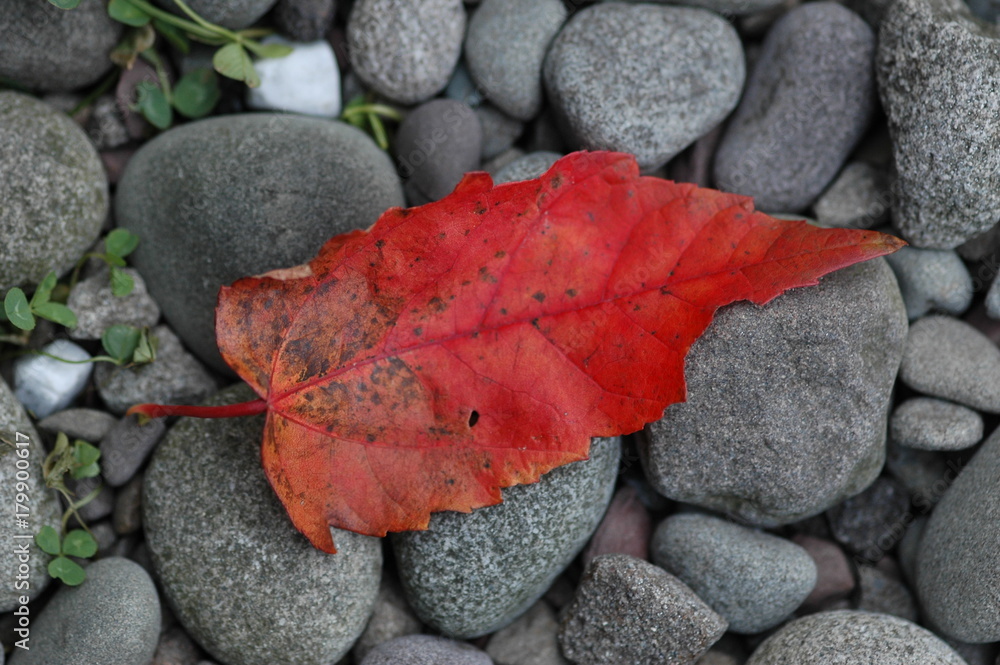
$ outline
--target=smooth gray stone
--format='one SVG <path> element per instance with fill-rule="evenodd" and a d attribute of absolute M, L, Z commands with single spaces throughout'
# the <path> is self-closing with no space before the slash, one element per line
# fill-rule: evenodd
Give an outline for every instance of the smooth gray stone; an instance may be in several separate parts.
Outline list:
<path fill-rule="evenodd" d="M 1000 89 L 992 83 L 1000 78 L 1000 28 L 975 19 L 961 0 L 899 0 L 891 5 L 881 23 L 876 67 L 881 98 L 888 120 L 900 193 L 893 207 L 893 218 L 903 237 L 916 246 L 949 250 L 995 225 L 1000 215 L 1000 143 L 996 132 L 982 129 L 995 126 L 1000 110 Z"/>
<path fill-rule="evenodd" d="M 72 439 L 82 439 L 91 443 L 100 442 L 103 437 L 113 428 L 117 421 L 115 417 L 105 412 L 94 409 L 78 408 L 70 408 L 55 413 L 45 418 L 38 423 L 38 429 L 54 437 L 57 433 L 62 432 Z"/>
<path fill-rule="evenodd" d="M 544 66 L 545 85 L 551 102 L 568 137 L 581 149 L 632 152 L 643 169 L 656 169 L 721 122 L 737 104 L 745 77 L 743 47 L 733 27 L 718 15 L 703 9 L 645 4 L 606 3 L 590 6 L 575 13 L 552 42 Z"/>
<path fill-rule="evenodd" d="M 463 103 L 449 99 L 435 99 L 415 108 L 401 123 L 396 137 L 395 148 L 408 199 L 413 206 L 441 199 L 451 193 L 466 172 L 478 170 L 481 158 L 482 128 L 475 111 Z"/>
<path fill-rule="evenodd" d="M 381 95 L 401 104 L 409 105 L 428 100 L 445 88 L 459 59 L 466 25 L 466 17 L 461 0 L 358 0 L 353 6 L 347 24 L 347 46 L 352 68 L 363 82 Z"/>
<path fill-rule="evenodd" d="M 664 496 L 730 514 L 753 525 L 770 526 L 791 523 L 819 513 L 860 492 L 875 480 L 883 464 L 890 397 L 906 335 L 906 317 L 894 276 L 884 261 L 877 259 L 829 274 L 816 286 L 792 290 L 763 307 L 741 302 L 721 309 L 708 329 L 694 344 L 686 359 L 687 402 L 667 406 L 663 419 L 648 426 L 641 457 L 649 482 Z"/>
<path fill-rule="evenodd" d="M 220 420 L 180 419 L 157 449 L 144 477 L 143 513 L 146 541 L 159 580 L 172 610 L 191 636 L 215 658 L 226 665 L 272 665 L 279 662 L 301 665 L 328 665 L 339 660 L 361 634 L 375 602 L 381 572 L 382 554 L 379 540 L 339 530 L 333 533 L 338 552 L 333 556 L 315 549 L 294 527 L 271 488 L 260 465 L 260 441 L 264 415 Z M 232 403 L 254 398 L 249 388 L 241 386 L 219 393 L 210 403 Z"/>
<path fill-rule="evenodd" d="M 146 280 L 149 291 L 173 329 L 196 355 L 219 371 L 229 371 L 218 352 L 214 332 L 214 311 L 219 287 L 243 277 L 310 261 L 329 237 L 354 229 L 369 227 L 386 208 L 404 204 L 401 188 L 391 160 L 363 132 L 343 123 L 291 115 L 260 113 L 217 117 L 177 126 L 148 142 L 131 159 L 117 187 L 115 211 L 118 224 L 139 235 L 140 244 L 130 259 Z"/>
<path fill-rule="evenodd" d="M 166 426 L 163 419 L 154 419 L 142 425 L 138 424 L 138 415 L 123 417 L 100 441 L 101 456 L 100 461 L 102 475 L 110 486 L 118 487 L 128 482 L 142 465 L 165 433 Z"/>
<path fill-rule="evenodd" d="M 1000 413 L 1000 349 L 988 338 L 972 326 L 955 318 L 944 316 L 925 316 L 911 325 L 899 374 L 900 379 L 910 388 L 928 395 L 945 399 L 990 413 Z"/>
<path fill-rule="evenodd" d="M 360 665 L 493 665 L 493 661 L 485 653 L 469 644 L 431 635 L 411 635 L 394 639 L 375 648 L 361 661 Z"/>
<path fill-rule="evenodd" d="M 151 363 L 130 368 L 118 367 L 110 363 L 97 363 L 94 377 L 98 392 L 110 411 L 122 416 L 132 405 L 144 403 L 173 404 L 183 404 L 198 403 L 217 390 L 216 380 L 196 358 L 185 350 L 177 336 L 164 324 L 153 329 L 151 333 L 158 341 L 156 359 Z"/>
<path fill-rule="evenodd" d="M 107 328 L 113 325 L 124 325 L 141 328 L 155 326 L 160 317 L 160 309 L 148 293 L 145 282 L 139 273 L 131 268 L 125 268 L 121 271 L 133 278 L 134 284 L 132 292 L 123 297 L 112 295 L 109 271 L 103 270 L 79 282 L 70 293 L 67 304 L 77 315 L 78 325 L 69 332 L 72 339 L 99 340 Z"/>
<path fill-rule="evenodd" d="M 913 665 L 967 665 L 944 641 L 929 631 L 909 621 L 891 615 L 846 610 L 815 614 L 798 619 L 786 625 L 760 645 L 745 665 L 829 665 L 832 657 L 838 665 Z"/>
<path fill-rule="evenodd" d="M 912 320 L 920 317 L 933 310 L 960 316 L 970 305 L 974 294 L 973 281 L 965 265 L 956 252 L 949 250 L 923 249 L 907 246 L 886 257 L 897 277 L 907 310 L 908 317 Z"/>
<path fill-rule="evenodd" d="M 118 42 L 122 33 L 122 25 L 108 16 L 105 3 L 101 0 L 83 0 L 78 7 L 70 11 L 63 10 L 48 2 L 25 2 L 21 0 L 0 0 L 0 73 L 0 77 L 7 78 L 33 89 L 48 91 L 68 91 L 97 82 L 113 65 L 108 56 Z"/>
<path fill-rule="evenodd" d="M 0 521 L 0 536 L 7 545 L 0 556 L 0 562 L 10 579 L 0 588 L 0 612 L 8 612 L 20 606 L 19 597 L 26 596 L 33 599 L 46 588 L 50 581 L 47 570 L 50 558 L 33 543 L 32 537 L 45 525 L 59 530 L 62 513 L 56 494 L 45 486 L 42 467 L 46 452 L 39 436 L 25 412 L 4 381 L 0 379 L 0 477 L 0 498 L 8 508 L 10 518 Z M 23 544 L 28 546 L 28 562 L 21 562 L 17 551 Z M 16 513 L 26 513 L 27 526 L 16 522 Z M 29 502 L 17 507 L 18 493 L 24 493 Z M 28 466 L 23 469 L 18 469 L 18 463 Z M 18 485 L 19 481 L 26 484 L 19 489 Z"/>
<path fill-rule="evenodd" d="M 917 577 L 916 589 L 927 620 L 949 637 L 966 642 L 1000 642 L 1000 492 L 1000 431 L 995 431 L 961 472 L 936 506 L 922 535 L 916 559 Z"/>
<path fill-rule="evenodd" d="M 323 39 L 334 21 L 337 5 L 336 0 L 278 0 L 274 7 L 273 17 L 278 30 L 294 41 L 306 43 Z"/>
<path fill-rule="evenodd" d="M 376 647 L 395 638 L 421 633 L 423 626 L 406 602 L 402 589 L 394 575 L 385 574 L 382 578 L 373 611 L 364 631 L 353 647 L 351 652 L 355 662 L 360 662 Z"/>
<path fill-rule="evenodd" d="M 559 650 L 558 633 L 559 626 L 555 613 L 544 600 L 540 600 L 513 623 L 493 634 L 486 646 L 485 650 L 498 665 L 569 665 Z"/>
<path fill-rule="evenodd" d="M 705 514 L 689 513 L 670 516 L 657 527 L 652 539 L 651 554 L 653 562 L 676 576 L 729 623 L 729 631 L 744 634 L 760 633 L 779 624 L 791 614 L 813 590 L 817 580 L 817 566 L 805 549 L 785 539 Z"/>
<path fill-rule="evenodd" d="M 445 512 L 433 513 L 428 530 L 396 533 L 391 538 L 401 579 L 409 604 L 425 623 L 451 637 L 466 638 L 489 634 L 511 623 L 537 601 L 584 546 L 598 525 L 611 498 L 618 467 L 619 439 L 594 439 L 589 460 L 568 464 L 543 475 L 537 483 L 503 489 L 503 503 L 468 513 Z"/>
<path fill-rule="evenodd" d="M 833 507 L 827 513 L 827 519 L 832 534 L 840 544 L 866 562 L 874 563 L 880 560 L 901 535 L 908 518 L 913 518 L 909 511 L 911 497 L 904 487 L 889 478 L 880 476 L 862 492 L 853 496 Z"/>
<path fill-rule="evenodd" d="M 608 663 L 663 663 L 674 665 L 694 662 L 722 637 L 727 625 L 726 621 L 703 602 L 690 588 L 664 570 L 645 561 L 623 554 L 609 554 L 596 557 L 588 567 L 569 606 L 563 610 L 559 638 L 563 654 L 578 665 L 604 665 Z"/>
<path fill-rule="evenodd" d="M 517 120 L 526 121 L 537 115 L 543 103 L 542 67 L 549 45 L 567 18 L 567 9 L 561 0 L 484 0 L 469 21 L 464 51 L 470 76 L 477 86 L 493 104 L 506 114 Z"/>
<path fill-rule="evenodd" d="M 857 609 L 871 612 L 875 612 L 892 615 L 916 623 L 919 617 L 919 613 L 915 598 L 903 582 L 878 567 L 867 565 L 858 565 L 857 570 L 859 585 Z"/>
<path fill-rule="evenodd" d="M 522 133 L 525 126 L 523 122 L 507 115 L 502 111 L 489 103 L 483 103 L 476 107 L 475 112 L 479 120 L 482 130 L 482 136 L 481 157 L 483 161 L 489 160 L 512 147 Z"/>
<path fill-rule="evenodd" d="M 86 665 L 149 665 L 156 649 L 160 627 L 160 604 L 153 581 L 142 567 L 126 558 L 110 557 L 86 566 L 86 580 L 78 587 L 62 586 L 31 624 L 30 650 L 14 649 L 10 665 L 52 665 L 59 663 Z"/>
<path fill-rule="evenodd" d="M 547 171 L 562 155 L 554 152 L 538 151 L 524 155 L 506 165 L 497 172 L 494 178 L 496 184 L 526 180 L 539 177 Z"/>
<path fill-rule="evenodd" d="M 108 211 L 108 185 L 103 167 L 96 151 L 84 132 L 69 117 L 33 97 L 12 91 L 1 91 L 0 96 L 0 202 L 0 233 L 5 249 L 0 254 L 0 292 L 15 286 L 36 285 L 51 271 L 61 274 L 69 270 L 98 237 Z"/>
<path fill-rule="evenodd" d="M 960 405 L 933 398 L 911 398 L 898 406 L 893 413 L 890 422 L 890 437 L 901 445 L 916 449 L 936 451 L 959 450 L 971 447 L 983 438 L 983 419 L 977 412 Z"/>
<path fill-rule="evenodd" d="M 864 162 L 852 162 L 847 164 L 837 177 L 813 204 L 814 217 L 823 225 L 842 228 L 872 228 L 888 221 L 893 194 L 890 189 L 890 179 L 887 173 Z"/>
<path fill-rule="evenodd" d="M 266 13 L 275 4 L 275 0 L 186 0 L 186 4 L 195 12 L 208 21 L 233 30 L 237 30 L 249 27 Z M 187 17 L 171 0 L 154 0 L 157 4 L 182 17 Z"/>
<path fill-rule="evenodd" d="M 995 319 L 1000 319 L 1000 278 L 995 278 L 990 286 L 985 300 L 986 312 L 988 317 Z"/>
<path fill-rule="evenodd" d="M 715 156 L 714 175 L 718 189 L 753 196 L 757 208 L 769 212 L 797 212 L 803 210 L 830 184 L 865 131 L 876 106 L 874 75 L 872 67 L 876 39 L 871 27 L 849 9 L 832 2 L 810 2 L 788 12 L 769 30 L 739 106 L 728 124 Z"/>
<path fill-rule="evenodd" d="M 727 17 L 747 15 L 774 9 L 782 5 L 784 0 L 681 0 L 676 3 L 708 9 Z M 674 4 L 673 0 L 652 0 L 653 2 Z"/>

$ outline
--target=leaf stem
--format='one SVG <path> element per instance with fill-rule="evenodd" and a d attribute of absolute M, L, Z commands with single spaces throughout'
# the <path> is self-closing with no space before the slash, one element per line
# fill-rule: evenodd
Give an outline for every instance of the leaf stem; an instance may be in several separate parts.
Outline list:
<path fill-rule="evenodd" d="M 221 418 L 254 415 L 265 412 L 268 408 L 268 404 L 266 400 L 259 398 L 251 401 L 221 406 L 173 405 L 143 404 L 133 406 L 127 411 L 126 415 L 138 414 L 150 418 L 156 418 L 168 416 L 184 416 L 206 418 Z"/>

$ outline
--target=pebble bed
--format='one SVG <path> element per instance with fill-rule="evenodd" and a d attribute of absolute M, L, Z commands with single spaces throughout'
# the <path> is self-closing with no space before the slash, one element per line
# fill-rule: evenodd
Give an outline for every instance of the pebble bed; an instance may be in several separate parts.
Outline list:
<path fill-rule="evenodd" d="M 101 334 L 112 324 L 150 327 L 160 342 L 156 362 L 131 370 L 27 355 L 0 361 L 0 437 L 29 436 L 32 524 L 57 527 L 63 509 L 42 481 L 41 462 L 60 431 L 100 446 L 102 475 L 70 483 L 77 495 L 104 488 L 81 512 L 100 545 L 82 586 L 69 588 L 45 574 L 49 556 L 33 547 L 23 590 L 14 587 L 17 553 L 5 544 L 0 563 L 0 663 L 52 665 L 686 665 L 1000 665 L 1000 225 L 1000 11 L 993 0 L 684 0 L 643 3 L 522 0 L 187 0 L 205 18 L 234 30 L 260 24 L 277 30 L 267 41 L 293 45 L 294 55 L 259 62 L 260 88 L 227 84 L 213 117 L 157 131 L 128 106 L 130 91 L 153 70 L 143 61 L 72 117 L 67 114 L 112 70 L 108 54 L 124 33 L 98 0 L 66 12 L 43 0 L 0 0 L 0 293 L 18 285 L 30 293 L 50 270 L 63 275 L 113 227 L 127 228 L 141 238 L 127 269 L 136 286 L 125 299 L 111 296 L 109 270 L 90 262 L 68 299 L 80 322 L 71 332 L 41 320 L 29 345 L 68 359 L 99 355 Z M 686 360 L 687 397 L 640 433 L 593 442 L 591 457 L 504 492 L 505 503 L 468 514 L 435 513 L 429 530 L 379 539 L 338 531 L 334 556 L 317 551 L 295 531 L 262 474 L 258 453 L 262 416 L 220 420 L 177 419 L 141 427 L 124 411 L 137 402 L 224 404 L 249 399 L 215 349 L 213 313 L 217 288 L 238 278 L 304 262 L 332 235 L 371 225 L 385 208 L 440 200 L 467 171 L 485 170 L 499 183 L 537 177 L 561 156 L 579 148 L 631 152 L 647 174 L 753 196 L 759 209 L 828 226 L 880 229 L 911 243 L 895 255 L 854 266 L 760 306 L 740 302 L 722 310 Z M 336 117 L 361 92 L 402 111 L 389 151 Z M 1 446 L 0 504 L 13 510 L 17 489 L 15 450 Z M 176 76 L 206 64 L 211 50 L 164 51 Z M 29 593 L 30 651 L 18 647 L 21 606 Z M 19 543 L 14 519 L 2 519 L 0 542 Z"/>

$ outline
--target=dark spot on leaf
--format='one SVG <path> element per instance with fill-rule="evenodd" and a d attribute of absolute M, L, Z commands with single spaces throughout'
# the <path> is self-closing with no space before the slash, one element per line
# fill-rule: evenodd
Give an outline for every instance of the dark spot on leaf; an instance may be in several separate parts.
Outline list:
<path fill-rule="evenodd" d="M 531 321 L 531 325 L 537 329 L 540 329 L 539 322 L 539 320 L 540 319 L 536 318 Z"/>
<path fill-rule="evenodd" d="M 540 303 L 544 302 L 546 295 L 543 293 L 539 291 L 532 295 L 531 297 L 536 300 Z"/>
<path fill-rule="evenodd" d="M 468 424 L 470 428 L 475 426 L 479 419 L 479 415 L 477 411 L 473 410 L 469 416 Z"/>
<path fill-rule="evenodd" d="M 487 462 L 484 462 L 483 468 L 487 469 L 491 468 L 491 462 L 489 461 L 485 461 Z"/>
<path fill-rule="evenodd" d="M 371 398 L 371 402 L 376 405 L 380 405 L 382 401 L 381 396 L 377 393 L 373 393 Z"/>
<path fill-rule="evenodd" d="M 550 180 L 552 189 L 558 189 L 563 183 L 561 174 L 557 174 Z"/>
<path fill-rule="evenodd" d="M 500 310 L 500 314 L 503 315 L 507 315 L 508 312 L 507 311 L 505 308 L 501 308 Z"/>
<path fill-rule="evenodd" d="M 376 439 L 375 435 L 371 433 L 370 433 L 366 435 L 366 440 L 370 443 L 374 442 Z"/>
<path fill-rule="evenodd" d="M 448 309 L 448 305 L 438 297 L 433 297 L 429 302 L 427 306 L 436 312 L 440 312 L 444 311 Z"/>
<path fill-rule="evenodd" d="M 384 239 L 379 239 L 375 244 L 376 248 L 382 249 L 380 248 L 384 247 L 385 243 Z"/>
<path fill-rule="evenodd" d="M 415 336 L 420 336 L 422 333 L 422 327 L 418 327 L 413 329 L 413 332 Z"/>
<path fill-rule="evenodd" d="M 474 210 L 475 214 L 479 215 L 483 215 L 487 212 L 487 208 L 483 205 L 481 201 L 477 201 Z"/>
<path fill-rule="evenodd" d="M 567 296 L 572 297 L 576 297 L 577 293 L 575 289 L 567 289 L 565 292 Z"/>
<path fill-rule="evenodd" d="M 506 256 L 506 252 L 502 250 L 500 250 L 494 254 L 494 257 L 500 259 L 498 258 L 503 258 Z"/>
<path fill-rule="evenodd" d="M 451 478 L 450 478 L 446 480 L 446 484 L 450 486 L 455 484 L 455 479 Z"/>

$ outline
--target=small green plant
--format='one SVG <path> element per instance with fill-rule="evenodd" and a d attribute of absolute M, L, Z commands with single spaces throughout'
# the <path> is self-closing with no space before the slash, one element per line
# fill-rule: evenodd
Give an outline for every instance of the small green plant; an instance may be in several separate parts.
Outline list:
<path fill-rule="evenodd" d="M 48 566 L 49 575 L 71 586 L 76 586 L 83 582 L 86 575 L 84 569 L 69 557 L 90 558 L 96 553 L 99 546 L 78 511 L 97 496 L 102 489 L 100 485 L 80 500 L 66 487 L 64 477 L 68 472 L 73 479 L 96 477 L 100 472 L 99 462 L 100 450 L 86 441 L 77 439 L 71 444 L 66 434 L 59 432 L 53 449 L 43 462 L 43 475 L 46 486 L 59 492 L 65 499 L 68 506 L 62 517 L 59 531 L 48 525 L 42 527 L 35 536 L 35 542 L 43 551 L 53 556 Z M 69 518 L 74 516 L 82 528 L 68 530 Z"/>
<path fill-rule="evenodd" d="M 77 326 L 77 319 L 74 313 L 64 304 L 51 299 L 53 290 L 57 284 L 57 275 L 50 271 L 37 287 L 29 302 L 23 290 L 18 287 L 11 288 L 4 298 L 4 311 L 9 322 L 18 329 L 25 331 L 33 330 L 36 325 L 36 317 L 53 321 L 69 328 Z"/>
<path fill-rule="evenodd" d="M 76 285 L 80 271 L 88 259 L 102 260 L 109 265 L 112 295 L 123 297 L 131 293 L 134 287 L 134 279 L 120 269 L 126 265 L 125 259 L 136 247 L 139 241 L 137 236 L 124 229 L 114 229 L 105 239 L 105 253 L 95 252 L 85 254 L 77 263 L 68 287 L 59 286 L 56 272 L 49 272 L 35 290 L 30 300 L 21 288 L 15 287 L 9 290 L 4 299 L 4 313 L 6 318 L 14 327 L 24 331 L 34 330 L 37 317 L 49 320 L 69 328 L 77 326 L 77 317 L 65 303 L 70 290 Z"/>
<path fill-rule="evenodd" d="M 219 47 L 213 57 L 213 65 L 216 71 L 224 76 L 245 82 L 249 87 L 257 87 L 261 82 L 253 66 L 250 53 L 265 58 L 283 57 L 293 50 L 285 45 L 259 43 L 259 38 L 270 34 L 270 30 L 255 28 L 233 31 L 208 22 L 191 9 L 183 0 L 173 0 L 174 5 L 189 18 L 181 17 L 155 6 L 146 0 L 110 0 L 107 11 L 110 17 L 119 22 L 134 28 L 152 27 L 182 51 L 186 51 L 188 39 Z M 73 9 L 79 4 L 79 0 L 48 0 L 53 4 L 64 9 Z"/>
<path fill-rule="evenodd" d="M 381 149 L 387 150 L 389 146 L 388 136 L 383 123 L 383 118 L 399 123 L 402 119 L 402 114 L 396 109 L 388 105 L 376 103 L 369 98 L 362 94 L 351 99 L 345 106 L 340 119 L 370 133 Z"/>

